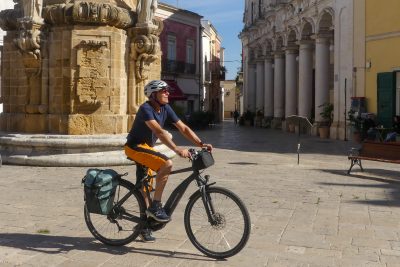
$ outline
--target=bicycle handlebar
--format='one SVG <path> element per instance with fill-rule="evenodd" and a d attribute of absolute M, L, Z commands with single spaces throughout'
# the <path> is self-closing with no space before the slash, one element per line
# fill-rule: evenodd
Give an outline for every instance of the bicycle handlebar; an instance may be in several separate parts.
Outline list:
<path fill-rule="evenodd" d="M 201 150 L 197 150 L 194 148 L 189 148 L 188 150 L 190 154 L 189 160 L 192 161 L 193 161 L 193 159 L 197 156 L 199 152 L 203 151 L 207 151 L 207 148 L 202 148 Z"/>

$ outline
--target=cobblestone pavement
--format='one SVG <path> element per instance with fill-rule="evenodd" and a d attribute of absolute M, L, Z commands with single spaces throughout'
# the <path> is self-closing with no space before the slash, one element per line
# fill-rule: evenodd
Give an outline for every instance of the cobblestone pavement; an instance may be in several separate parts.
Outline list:
<path fill-rule="evenodd" d="M 88 231 L 83 219 L 83 189 L 80 183 L 86 168 L 27 167 L 3 165 L 0 170 L 0 266 L 204 266 L 400 266 L 400 194 L 399 165 L 365 161 L 364 166 L 366 170 L 363 174 L 357 170 L 351 176 L 345 175 L 349 165 L 346 155 L 352 142 L 325 140 L 301 135 L 302 153 L 297 166 L 297 135 L 268 129 L 236 127 L 229 120 L 222 125 L 198 133 L 204 141 L 213 143 L 216 147 L 214 155 L 217 164 L 207 170 L 212 180 L 238 194 L 248 207 L 252 222 L 252 232 L 248 244 L 238 255 L 223 261 L 217 261 L 206 257 L 196 250 L 187 238 L 183 222 L 183 211 L 189 197 L 196 187 L 191 186 L 174 213 L 173 220 L 163 229 L 155 233 L 157 241 L 151 244 L 135 241 L 124 247 L 110 247 L 96 241 Z M 183 173 L 170 178 L 164 197 L 185 177 Z M 129 171 L 132 181 L 135 167 L 131 166 L 113 167 L 120 172 Z M 188 160 L 176 158 L 174 162 L 176 168 L 189 166 Z M 176 132 L 172 131 L 178 143 L 185 144 Z"/>

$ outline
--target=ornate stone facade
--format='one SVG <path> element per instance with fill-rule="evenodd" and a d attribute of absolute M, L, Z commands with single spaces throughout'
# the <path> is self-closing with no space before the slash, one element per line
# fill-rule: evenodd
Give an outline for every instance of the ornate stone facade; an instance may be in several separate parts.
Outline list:
<path fill-rule="evenodd" d="M 350 105 L 350 98 L 352 94 L 353 23 L 352 18 L 353 6 L 352 1 L 314 0 L 246 0 L 244 16 L 245 26 L 240 35 L 243 44 L 244 64 L 244 109 L 255 111 L 262 110 L 267 120 L 271 120 L 274 127 L 286 129 L 285 118 L 291 115 L 298 115 L 310 118 L 318 125 L 323 119 L 320 114 L 324 103 L 334 103 L 334 122 L 331 127 L 331 138 L 344 138 L 345 111 L 345 105 Z"/>
<path fill-rule="evenodd" d="M 145 100 L 142 90 L 147 80 L 159 78 L 161 73 L 159 41 L 158 37 L 162 29 L 162 23 L 154 20 L 149 26 L 137 25 L 136 1 L 113 1 L 99 0 L 85 1 L 43 0 L 18 0 L 13 10 L 0 11 L 0 27 L 8 33 L 5 37 L 2 58 L 2 94 L 4 110 L 0 118 L 0 130 L 8 132 L 68 134 L 77 135 L 127 133 L 139 106 Z"/>

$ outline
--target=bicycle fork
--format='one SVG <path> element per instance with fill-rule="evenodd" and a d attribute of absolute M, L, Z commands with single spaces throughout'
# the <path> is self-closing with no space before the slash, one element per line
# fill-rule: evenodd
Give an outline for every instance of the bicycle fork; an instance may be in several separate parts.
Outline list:
<path fill-rule="evenodd" d="M 216 224 L 215 216 L 214 218 L 215 212 L 215 211 L 211 196 L 207 192 L 208 187 L 211 185 L 211 184 L 209 185 L 204 185 L 200 187 L 201 196 L 202 198 L 203 204 L 207 214 L 208 220 L 212 226 Z"/>

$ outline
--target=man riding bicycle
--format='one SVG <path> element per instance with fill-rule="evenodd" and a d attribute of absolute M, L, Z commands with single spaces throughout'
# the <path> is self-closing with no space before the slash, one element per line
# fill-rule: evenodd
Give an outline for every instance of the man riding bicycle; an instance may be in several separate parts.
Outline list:
<path fill-rule="evenodd" d="M 161 204 L 162 194 L 172 168 L 172 161 L 165 155 L 155 150 L 154 145 L 157 139 L 181 157 L 186 158 L 191 157 L 188 149 L 179 147 L 173 142 L 168 133 L 163 129 L 166 119 L 170 118 L 174 125 L 184 137 L 199 147 L 204 147 L 211 151 L 212 145 L 203 143 L 199 137 L 185 124 L 179 119 L 168 103 L 169 89 L 167 83 L 161 80 L 153 80 L 144 87 L 144 92 L 149 100 L 140 106 L 131 129 L 127 137 L 127 142 L 124 147 L 126 155 L 135 162 L 157 172 L 156 179 L 156 184 L 154 196 L 151 206 L 146 211 L 146 215 L 160 222 L 168 222 L 171 218 L 166 213 Z M 143 229 L 141 233 L 141 237 L 143 241 L 153 241 L 156 239 L 151 236 L 151 231 L 147 229 Z"/>

